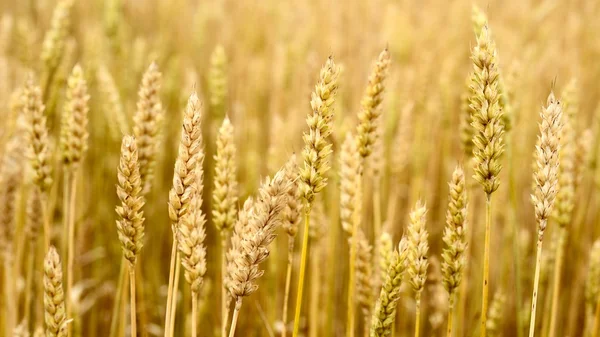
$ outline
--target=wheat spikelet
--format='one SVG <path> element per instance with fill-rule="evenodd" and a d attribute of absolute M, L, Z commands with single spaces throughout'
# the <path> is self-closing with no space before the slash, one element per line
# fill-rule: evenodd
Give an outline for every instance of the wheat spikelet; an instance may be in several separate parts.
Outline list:
<path fill-rule="evenodd" d="M 144 220 L 142 208 L 144 204 L 144 198 L 142 194 L 142 184 L 141 180 L 136 139 L 130 136 L 124 136 L 121 147 L 121 156 L 118 171 L 118 175 L 117 194 L 122 204 L 116 207 L 116 211 L 119 216 L 119 220 L 117 220 L 117 229 L 124 256 L 128 260 L 131 265 L 135 265 L 137 257 L 143 245 L 144 229 Z"/>
<path fill-rule="evenodd" d="M 332 57 L 329 57 L 320 72 L 320 78 L 311 97 L 311 107 L 312 111 L 306 119 L 309 130 L 303 134 L 303 138 L 305 145 L 303 152 L 304 166 L 300 170 L 300 179 L 302 182 L 300 186 L 301 194 L 306 203 L 310 206 L 314 200 L 316 194 L 320 192 L 326 186 L 327 182 L 326 174 L 330 167 L 329 161 L 329 157 L 332 151 L 330 142 L 327 140 L 331 133 L 334 112 L 333 107 L 334 100 L 337 92 L 337 81 L 339 73 L 339 69 L 335 64 Z"/>
<path fill-rule="evenodd" d="M 429 264 L 427 258 L 427 254 L 429 249 L 428 240 L 429 235 L 426 226 L 426 215 L 427 211 L 426 206 L 421 203 L 421 201 L 417 201 L 415 206 L 410 213 L 410 221 L 408 227 L 408 234 L 407 261 L 408 265 L 407 270 L 409 281 L 418 297 L 423 290 L 427 277 L 427 269 Z"/>
<path fill-rule="evenodd" d="M 198 189 L 193 194 L 189 210 L 183 217 L 178 225 L 177 238 L 178 248 L 181 254 L 181 262 L 184 269 L 184 277 L 191 287 L 192 292 L 197 293 L 200 291 L 206 271 L 206 248 L 203 243 L 206 237 L 205 228 L 206 219 L 201 209 L 202 201 L 202 190 L 200 181 L 202 180 L 201 173 L 198 173 L 197 183 Z"/>
<path fill-rule="evenodd" d="M 62 116 L 60 145 L 63 163 L 67 170 L 76 169 L 79 165 L 87 150 L 89 133 L 87 129 L 88 121 L 88 113 L 89 109 L 88 104 L 89 98 L 87 85 L 82 68 L 76 64 L 67 82 L 66 101 L 64 111 Z"/>
<path fill-rule="evenodd" d="M 387 273 L 388 268 L 392 260 L 393 249 L 393 245 L 392 238 L 391 234 L 385 231 L 383 231 L 378 240 L 379 240 L 379 269 L 381 276 L 381 280 L 385 280 Z"/>
<path fill-rule="evenodd" d="M 358 220 L 358 214 L 360 214 L 362 201 L 360 189 L 362 185 L 361 176 L 361 166 L 360 155 L 358 151 L 357 145 L 350 133 L 348 133 L 341 147 L 340 160 L 340 217 L 343 230 L 349 235 L 352 235 L 353 223 Z"/>
<path fill-rule="evenodd" d="M 398 250 L 393 251 L 381 291 L 374 310 L 371 323 L 370 336 L 375 337 L 391 336 L 392 328 L 395 320 L 397 303 L 400 297 L 400 287 L 402 284 L 402 280 L 406 266 L 408 251 L 408 239 L 403 237 L 398 246 Z"/>
<path fill-rule="evenodd" d="M 361 110 L 358 115 L 359 123 L 357 127 L 357 141 L 359 153 L 363 158 L 367 157 L 372 153 L 373 147 L 378 137 L 377 129 L 381 113 L 381 106 L 383 99 L 383 95 L 385 88 L 385 82 L 390 62 L 390 53 L 386 47 L 380 54 L 375 64 L 369 77 L 369 81 L 364 95 L 361 101 Z"/>
<path fill-rule="evenodd" d="M 486 326 L 488 336 L 493 337 L 502 335 L 502 321 L 503 321 L 506 303 L 506 295 L 502 289 L 498 289 L 495 293 L 489 309 L 487 325 Z"/>
<path fill-rule="evenodd" d="M 290 182 L 290 186 L 287 198 L 287 204 L 282 214 L 282 226 L 292 241 L 293 243 L 293 238 L 296 236 L 301 219 L 301 214 L 300 191 L 297 176 L 298 168 L 296 155 L 292 154 L 285 165 L 285 173 L 286 175 L 285 180 Z"/>
<path fill-rule="evenodd" d="M 470 87 L 471 83 L 471 74 L 467 78 L 465 86 L 467 90 L 461 95 L 461 109 L 459 125 L 460 135 L 461 144 L 464 155 L 468 159 L 472 158 L 473 154 L 473 144 L 474 130 L 471 124 L 472 120 L 473 112 L 470 102 L 471 98 L 471 91 Z"/>
<path fill-rule="evenodd" d="M 135 137 L 138 147 L 140 171 L 143 187 L 143 194 L 147 194 L 151 188 L 158 147 L 160 126 L 164 117 L 163 107 L 159 96 L 159 92 L 161 83 L 161 74 L 156 63 L 152 63 L 146 71 L 143 76 L 138 95 L 137 109 L 133 117 L 134 124 L 133 129 L 133 136 Z"/>
<path fill-rule="evenodd" d="M 204 158 L 204 152 L 202 143 L 201 124 L 201 105 L 195 92 L 189 98 L 184 113 L 184 117 L 181 132 L 181 138 L 178 150 L 178 156 L 176 160 L 173 179 L 173 186 L 169 193 L 169 214 L 172 224 L 174 230 L 183 215 L 187 213 L 192 196 L 194 192 L 194 185 L 197 179 L 196 170 L 198 166 L 202 166 Z"/>
<path fill-rule="evenodd" d="M 436 256 L 432 256 L 430 260 L 429 259 L 431 273 L 428 273 L 427 289 L 428 297 L 427 295 L 428 311 L 428 320 L 434 332 L 438 332 L 445 320 L 449 310 L 449 306 L 447 292 L 443 283 L 443 277 L 440 263 Z"/>
<path fill-rule="evenodd" d="M 40 87 L 34 83 L 34 78 L 30 75 L 23 90 L 23 113 L 26 117 L 28 122 L 27 133 L 28 153 L 33 171 L 33 181 L 40 189 L 43 195 L 47 194 L 52 184 L 52 175 L 50 145 L 49 137 L 46 122 L 46 117 L 44 114 L 44 106 L 42 103 L 42 96 Z"/>
<path fill-rule="evenodd" d="M 237 197 L 238 191 L 237 187 L 236 166 L 236 148 L 234 142 L 234 128 L 226 115 L 217 137 L 217 146 L 215 158 L 215 174 L 214 179 L 215 183 L 215 187 L 213 191 L 213 208 L 212 212 L 213 218 L 213 222 L 217 228 L 217 230 L 223 234 L 229 233 L 234 225 L 237 214 Z"/>
<path fill-rule="evenodd" d="M 62 272 L 61 262 L 58 254 L 55 248 L 51 246 L 44 260 L 44 301 L 46 332 L 46 337 L 67 337 L 67 325 L 68 323 L 65 310 L 65 301 L 63 289 Z"/>
<path fill-rule="evenodd" d="M 285 172 L 281 170 L 271 179 L 267 178 L 259 190 L 259 196 L 247 216 L 247 224 L 236 224 L 232 240 L 232 246 L 228 254 L 232 257 L 228 266 L 229 280 L 228 288 L 232 296 L 237 299 L 249 295 L 258 289 L 256 281 L 264 272 L 259 269 L 259 264 L 265 260 L 269 255 L 268 245 L 273 241 L 276 235 L 275 231 L 280 222 L 279 213 L 285 208 L 289 184 L 285 179 Z M 240 219 L 244 220 L 242 216 L 240 211 Z"/>
<path fill-rule="evenodd" d="M 487 15 L 475 4 L 473 4 L 472 7 L 471 19 L 473 26 L 473 30 L 476 36 L 479 36 L 487 24 Z"/>
<path fill-rule="evenodd" d="M 356 234 L 357 236 L 356 264 L 356 285 L 357 283 L 356 291 L 357 295 L 356 298 L 358 303 L 366 318 L 370 317 L 371 308 L 373 300 L 373 294 L 374 284 L 372 266 L 372 248 L 363 232 L 359 229 Z M 352 238 L 349 239 L 349 244 L 352 244 Z"/>
<path fill-rule="evenodd" d="M 227 57 L 223 46 L 217 45 L 213 51 L 210 58 L 210 65 L 208 77 L 208 84 L 210 96 L 211 115 L 215 118 L 220 119 L 225 113 L 225 106 L 228 92 L 227 73 Z"/>
<path fill-rule="evenodd" d="M 471 96 L 470 103 L 473 114 L 471 123 L 474 129 L 473 143 L 474 147 L 473 155 L 475 159 L 474 177 L 482 186 L 488 196 L 495 191 L 499 185 L 498 176 L 502 168 L 499 160 L 504 150 L 503 139 L 502 111 L 499 105 L 500 96 L 498 86 L 498 74 L 495 45 L 490 36 L 489 28 L 484 27 L 477 39 L 477 45 L 472 51 L 473 73 L 471 79 Z"/>
<path fill-rule="evenodd" d="M 598 299 L 600 295 L 600 240 L 596 240 L 593 245 L 590 251 L 589 262 L 587 273 L 587 277 L 585 285 L 585 299 L 588 311 L 593 312 L 597 304 Z"/>
<path fill-rule="evenodd" d="M 541 115 L 542 120 L 539 126 L 540 131 L 539 144 L 536 148 L 537 165 L 537 169 L 534 175 L 534 179 L 536 186 L 534 193 L 531 197 L 535 208 L 535 213 L 538 224 L 539 240 L 542 240 L 546 225 L 556 198 L 559 166 L 560 136 L 562 124 L 561 120 L 563 115 L 560 103 L 555 97 L 552 92 L 548 98 L 546 107 L 542 109 Z"/>
<path fill-rule="evenodd" d="M 67 37 L 70 24 L 70 11 L 73 4 L 73 0 L 62 0 L 57 5 L 54 10 L 49 30 L 46 33 L 43 42 L 41 54 L 41 58 L 48 70 L 52 71 L 58 67 L 64 52 L 66 37 Z"/>
<path fill-rule="evenodd" d="M 446 245 L 442 254 L 443 262 L 441 267 L 443 277 L 442 282 L 450 297 L 452 306 L 453 297 L 462 279 L 462 274 L 466 261 L 465 251 L 467 246 L 466 230 L 467 224 L 467 212 L 468 204 L 464 173 L 461 167 L 457 166 L 453 173 L 451 181 L 449 183 L 449 200 L 448 209 L 446 217 L 446 225 L 443 236 L 443 240 Z"/>
<path fill-rule="evenodd" d="M 575 180 L 575 188 L 581 183 L 585 169 L 590 167 L 592 160 L 592 151 L 594 140 L 593 132 L 590 128 L 586 128 L 583 132 L 578 140 L 577 145 L 575 160 L 576 175 Z"/>
<path fill-rule="evenodd" d="M 18 161 L 15 160 L 13 152 L 19 148 L 9 149 L 8 148 L 0 165 L 0 253 L 6 258 L 10 257 L 14 233 L 15 225 L 14 225 L 16 213 L 17 199 L 17 193 L 22 179 L 21 168 Z"/>
<path fill-rule="evenodd" d="M 234 226 L 234 235 L 231 236 L 230 247 L 226 254 L 227 262 L 227 267 L 226 265 L 227 273 L 224 282 L 227 288 L 230 289 L 233 285 L 233 278 L 237 268 L 236 263 L 244 258 L 242 254 L 244 250 L 242 244 L 245 237 L 251 236 L 249 224 L 251 213 L 251 211 L 255 203 L 253 198 L 249 197 L 244 203 L 242 208 L 238 211 L 238 218 Z"/>
<path fill-rule="evenodd" d="M 42 225 L 43 214 L 42 211 L 42 202 L 39 189 L 33 188 L 30 193 L 27 199 L 25 225 L 24 229 L 25 233 L 32 242 L 36 242 Z"/>

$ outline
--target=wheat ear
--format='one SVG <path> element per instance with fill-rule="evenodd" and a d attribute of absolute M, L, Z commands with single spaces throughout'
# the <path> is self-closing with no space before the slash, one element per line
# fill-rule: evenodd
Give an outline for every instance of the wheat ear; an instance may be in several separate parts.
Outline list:
<path fill-rule="evenodd" d="M 189 211 L 191 200 L 195 191 L 195 185 L 197 177 L 197 167 L 202 166 L 205 154 L 202 143 L 201 123 L 202 117 L 202 107 L 195 92 L 190 95 L 185 109 L 181 132 L 181 138 L 178 150 L 178 155 L 176 160 L 173 178 L 173 186 L 170 191 L 168 205 L 173 235 L 167 301 L 167 307 L 165 321 L 165 337 L 169 335 L 174 327 L 171 325 L 175 317 L 174 313 L 175 309 L 174 305 L 177 292 L 180 260 L 179 252 L 177 249 L 177 228 L 181 222 L 181 218 Z"/>
<path fill-rule="evenodd" d="M 447 333 L 447 337 L 452 337 L 453 333 L 452 329 L 454 306 L 456 299 L 456 293 L 462 279 L 463 270 L 466 263 L 466 258 L 465 253 L 467 246 L 466 228 L 467 226 L 467 194 L 464 173 L 459 165 L 454 171 L 449 186 L 449 200 L 448 209 L 446 217 L 446 225 L 443 235 L 443 240 L 446 245 L 442 254 L 443 262 L 441 267 L 442 271 L 442 282 L 449 296 L 448 324 Z"/>
<path fill-rule="evenodd" d="M 410 221 L 408 227 L 407 262 L 407 275 L 410 283 L 415 293 L 416 305 L 415 337 L 420 337 L 420 331 L 421 301 L 421 295 L 424 288 L 427 277 L 427 269 L 429 264 L 427 258 L 427 254 L 429 249 L 428 240 L 429 235 L 426 226 L 426 215 L 427 211 L 426 206 L 419 201 L 415 205 L 410 214 Z"/>
<path fill-rule="evenodd" d="M 55 248 L 51 245 L 44 261 L 44 302 L 46 330 L 46 337 L 67 337 L 68 321 L 65 308 L 65 301 L 63 289 L 63 276 L 60 258 Z"/>
<path fill-rule="evenodd" d="M 294 321 L 293 337 L 298 336 L 306 267 L 308 254 L 308 250 L 310 215 L 311 206 L 317 193 L 324 189 L 327 183 L 326 173 L 330 170 L 329 159 L 332 145 L 328 139 L 331 134 L 334 114 L 333 105 L 337 91 L 337 82 L 339 74 L 339 69 L 335 64 L 331 56 L 320 70 L 320 77 L 311 96 L 311 107 L 312 111 L 307 118 L 308 131 L 304 133 L 303 138 L 305 145 L 303 152 L 304 166 L 300 168 L 299 174 L 300 184 L 300 193 L 304 202 L 304 213 L 305 223 L 302 242 L 299 278 Z"/>
<path fill-rule="evenodd" d="M 529 336 L 533 337 L 535 333 L 535 321 L 540 272 L 542 252 L 542 244 L 547 222 L 555 202 L 558 184 L 559 161 L 562 109 L 560 103 L 551 92 L 548 98 L 546 107 L 542 109 L 541 117 L 543 118 L 539 125 L 540 133 L 538 144 L 536 148 L 537 168 L 534 174 L 534 179 L 536 186 L 534 192 L 531 197 L 534 205 L 536 218 L 538 225 L 538 233 L 536 263 L 532 301 Z"/>
<path fill-rule="evenodd" d="M 133 136 L 135 137 L 138 147 L 140 171 L 143 187 L 143 195 L 147 194 L 151 188 L 156 161 L 157 154 L 159 147 L 159 137 L 160 127 L 164 118 L 164 113 L 160 97 L 159 96 L 162 76 L 156 63 L 152 63 L 143 75 L 138 94 L 137 108 L 133 117 L 134 124 L 133 129 Z"/>

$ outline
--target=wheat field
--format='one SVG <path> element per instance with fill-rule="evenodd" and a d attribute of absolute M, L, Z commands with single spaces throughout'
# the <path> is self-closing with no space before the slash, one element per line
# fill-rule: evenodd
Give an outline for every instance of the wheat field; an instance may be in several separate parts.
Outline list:
<path fill-rule="evenodd" d="M 30 0 L 3 0 L 0 7 L 0 336 L 90 337 L 327 336 L 364 337 L 443 336 L 600 337 L 600 79 L 600 2 L 593 0 L 420 0 L 244 0 Z"/>

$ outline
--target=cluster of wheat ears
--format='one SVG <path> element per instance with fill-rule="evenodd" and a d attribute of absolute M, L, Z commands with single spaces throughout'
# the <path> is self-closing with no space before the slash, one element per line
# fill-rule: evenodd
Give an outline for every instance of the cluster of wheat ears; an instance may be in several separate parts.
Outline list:
<path fill-rule="evenodd" d="M 0 336 L 92 337 L 101 336 L 282 336 L 543 336 L 600 336 L 600 193 L 600 181 L 596 163 L 600 142 L 599 66 L 600 42 L 595 36 L 600 6 L 592 1 L 509 1 L 483 9 L 468 1 L 359 1 L 333 6 L 334 1 L 216 1 L 201 5 L 186 1 L 56 1 L 4 3 L 0 29 L 0 248 L 2 262 Z M 498 42 L 515 61 L 509 63 Z"/>

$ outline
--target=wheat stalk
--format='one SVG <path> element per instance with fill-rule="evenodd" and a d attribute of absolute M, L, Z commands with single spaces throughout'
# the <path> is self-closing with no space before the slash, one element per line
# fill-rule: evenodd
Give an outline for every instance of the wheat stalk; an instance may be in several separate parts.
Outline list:
<path fill-rule="evenodd" d="M 66 101 L 61 121 L 61 130 L 59 142 L 63 165 L 65 169 L 64 178 L 65 190 L 63 191 L 64 197 L 64 209 L 66 217 L 63 230 L 63 238 L 65 243 L 63 251 L 67 253 L 67 276 L 66 291 L 69 295 L 73 286 L 73 274 L 75 230 L 74 226 L 76 211 L 75 207 L 76 193 L 76 176 L 88 146 L 87 142 L 89 137 L 88 126 L 89 98 L 87 85 L 82 69 L 79 65 L 75 65 L 67 81 Z M 71 316 L 73 304 L 70 295 L 67 301 L 67 316 Z"/>
<path fill-rule="evenodd" d="M 184 276 L 186 280 L 190 285 L 192 296 L 192 337 L 197 337 L 197 330 L 198 298 L 206 271 L 206 248 L 203 243 L 206 237 L 205 228 L 206 219 L 201 209 L 202 204 L 203 178 L 202 170 L 198 167 L 197 169 L 196 188 L 190 203 L 190 208 L 184 216 L 177 227 L 177 237 L 178 249 L 181 255 L 181 262 L 184 269 Z"/>
<path fill-rule="evenodd" d="M 165 337 L 169 336 L 174 328 L 172 325 L 175 317 L 175 296 L 177 293 L 180 257 L 177 248 L 177 229 L 183 216 L 189 211 L 191 200 L 193 196 L 197 177 L 197 171 L 198 167 L 202 167 L 205 156 L 202 143 L 201 123 L 202 117 L 202 107 L 195 92 L 190 95 L 185 109 L 181 132 L 181 138 L 178 150 L 178 155 L 175 164 L 173 179 L 173 186 L 169 192 L 169 198 L 168 205 L 173 235 L 167 301 L 167 307 L 165 319 Z"/>
<path fill-rule="evenodd" d="M 471 123 L 475 131 L 473 141 L 474 149 L 473 153 L 474 159 L 474 178 L 481 184 L 486 195 L 486 225 L 484 255 L 482 303 L 480 331 L 482 331 L 482 337 L 486 335 L 485 329 L 487 317 L 489 286 L 489 255 L 491 231 L 491 210 L 492 202 L 491 195 L 499 186 L 498 176 L 502 168 L 499 160 L 504 150 L 503 137 L 504 131 L 502 121 L 502 111 L 499 104 L 500 97 L 495 45 L 491 38 L 489 29 L 486 24 L 477 38 L 477 44 L 472 51 L 473 72 L 471 83 L 471 98 L 470 102 L 473 113 Z"/>
<path fill-rule="evenodd" d="M 535 321 L 538 291 L 543 239 L 545 229 L 555 201 L 557 190 L 559 165 L 560 137 L 562 125 L 562 111 L 560 103 L 551 92 L 548 98 L 546 107 L 542 109 L 541 116 L 543 121 L 539 124 L 540 134 L 539 143 L 536 148 L 537 168 L 534 174 L 534 180 L 536 184 L 535 190 L 531 197 L 534 205 L 536 218 L 538 225 L 538 235 L 537 246 L 536 265 L 532 303 L 529 336 L 533 337 L 535 333 Z"/>
<path fill-rule="evenodd" d="M 124 136 L 121 147 L 121 156 L 118 171 L 118 175 L 117 194 L 122 204 L 116 207 L 116 211 L 119 216 L 117 223 L 118 234 L 124 257 L 129 263 L 130 292 L 131 314 L 131 336 L 137 336 L 135 286 L 135 265 L 139 254 L 143 246 L 144 230 L 144 220 L 142 208 L 144 204 L 144 198 L 142 194 L 142 186 L 136 140 L 131 136 Z"/>
<path fill-rule="evenodd" d="M 213 211 L 212 209 L 213 222 L 220 234 L 221 252 L 221 279 L 224 280 L 226 272 L 226 260 L 227 242 L 228 238 L 237 216 L 237 205 L 238 195 L 236 159 L 236 147 L 234 141 L 234 128 L 230 121 L 228 116 L 225 116 L 217 137 L 217 146 L 216 153 L 214 157 L 215 163 L 215 169 L 213 197 Z M 226 288 L 223 282 L 221 295 L 222 335 L 225 335 L 227 310 L 226 295 Z"/>
<path fill-rule="evenodd" d="M 282 326 L 281 336 L 286 337 L 287 333 L 287 326 L 288 308 L 289 296 L 291 285 L 291 280 L 293 265 L 294 242 L 296 237 L 299 225 L 301 221 L 301 212 L 300 193 L 297 176 L 298 168 L 296 155 L 292 153 L 285 166 L 286 180 L 292 182 L 287 197 L 287 204 L 283 212 L 282 226 L 288 236 L 288 254 L 285 285 L 283 305 L 282 316 L 283 325 Z"/>
<path fill-rule="evenodd" d="M 452 337 L 453 332 L 452 327 L 453 320 L 454 306 L 456 299 L 456 293 L 462 279 L 463 270 L 466 263 L 466 258 L 465 253 L 467 246 L 466 230 L 467 224 L 467 212 L 468 204 L 464 173 L 459 165 L 454 171 L 449 186 L 449 200 L 448 209 L 446 217 L 446 225 L 443 236 L 443 240 L 446 245 L 442 254 L 443 261 L 441 269 L 443 277 L 442 282 L 448 294 L 449 300 L 448 320 L 447 337 Z"/>
<path fill-rule="evenodd" d="M 305 145 L 303 152 L 304 166 L 300 168 L 299 174 L 300 184 L 299 189 L 304 202 L 305 224 L 302 243 L 300 269 L 294 321 L 293 337 L 298 336 L 305 275 L 308 252 L 308 232 L 311 206 L 317 193 L 324 189 L 327 183 L 326 173 L 330 170 L 329 158 L 332 146 L 328 139 L 331 134 L 334 113 L 333 105 L 337 91 L 337 82 L 339 74 L 339 69 L 335 64 L 331 56 L 320 70 L 320 77 L 311 96 L 311 107 L 312 111 L 307 118 L 308 131 L 303 134 L 303 138 Z"/>
<path fill-rule="evenodd" d="M 231 337 L 235 336 L 235 329 L 243 298 L 250 295 L 258 289 L 257 280 L 264 272 L 259 269 L 259 264 L 266 260 L 269 254 L 268 246 L 276 237 L 275 231 L 280 224 L 280 212 L 285 208 L 287 200 L 287 194 L 290 187 L 290 181 L 285 181 L 285 172 L 281 170 L 271 179 L 267 178 L 259 190 L 258 200 L 253 204 L 246 220 L 241 216 L 235 226 L 232 241 L 232 245 L 228 254 L 230 257 L 228 267 L 228 287 L 231 294 L 236 303 L 229 335 Z"/>
<path fill-rule="evenodd" d="M 387 268 L 386 274 L 379 297 L 376 303 L 371 322 L 370 337 L 384 337 L 392 335 L 392 331 L 396 316 L 396 307 L 401 294 L 400 289 L 407 263 L 408 247 L 408 240 L 405 236 L 399 241 L 398 250 L 393 251 L 390 257 L 390 262 Z"/>

